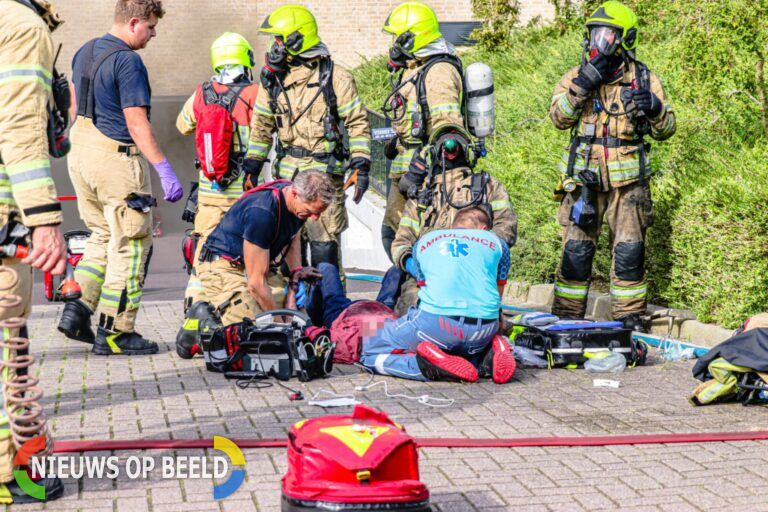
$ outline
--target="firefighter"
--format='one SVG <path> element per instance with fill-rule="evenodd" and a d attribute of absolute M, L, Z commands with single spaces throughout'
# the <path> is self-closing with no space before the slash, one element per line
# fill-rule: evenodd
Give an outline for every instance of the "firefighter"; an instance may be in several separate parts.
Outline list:
<path fill-rule="evenodd" d="M 156 205 L 150 186 L 149 162 L 158 174 L 167 201 L 174 202 L 182 198 L 183 191 L 175 172 L 160 148 L 149 122 L 151 95 L 147 70 L 136 50 L 143 49 L 156 34 L 156 25 L 164 13 L 161 0 L 120 0 L 115 7 L 114 23 L 108 34 L 86 43 L 73 58 L 73 79 L 76 93 L 77 117 L 71 132 L 73 148 L 68 159 L 69 174 L 78 198 L 78 212 L 91 233 L 82 259 L 76 267 L 75 277 L 82 290 L 82 301 L 67 302 L 58 327 L 67 337 L 93 344 L 92 352 L 97 355 L 136 355 L 157 353 L 158 345 L 135 332 L 135 320 L 140 304 L 147 260 L 152 244 L 152 206 Z M 90 317 L 98 309 L 98 328 L 95 337 L 91 329 Z"/>
<path fill-rule="evenodd" d="M 491 219 L 491 230 L 511 248 L 517 240 L 517 220 L 507 192 L 502 184 L 486 172 L 472 172 L 475 160 L 474 149 L 466 132 L 461 127 L 448 125 L 436 132 L 428 143 L 428 148 L 423 157 L 418 155 L 411 164 L 411 168 L 416 167 L 428 170 L 423 184 L 418 184 L 419 192 L 416 197 L 407 201 L 392 246 L 392 257 L 394 265 L 410 277 L 403 283 L 395 311 L 398 316 L 404 315 L 410 307 L 418 302 L 418 288 L 414 279 L 417 274 L 412 249 L 417 240 L 433 230 L 451 228 L 458 210 L 477 205 L 486 211 Z"/>
<path fill-rule="evenodd" d="M 301 266 L 300 229 L 311 219 L 317 220 L 333 201 L 334 187 L 325 171 L 307 171 L 299 174 L 294 181 L 267 183 L 242 196 L 224 216 L 221 222 L 210 234 L 201 251 L 199 265 L 199 275 L 205 289 L 200 300 L 210 303 L 219 315 L 224 325 L 240 322 L 247 318 L 253 319 L 259 313 L 276 309 L 283 299 L 286 309 L 297 309 L 298 281 L 319 275 L 314 268 Z M 277 273 L 285 262 L 290 283 L 286 283 Z M 186 338 L 190 341 L 186 348 L 191 354 L 195 338 Z M 281 297 L 285 283 L 289 285 L 285 297 Z"/>
<path fill-rule="evenodd" d="M 442 37 L 436 15 L 428 6 L 420 2 L 406 2 L 392 10 L 382 29 L 393 36 L 393 43 L 389 51 L 388 68 L 391 76 L 392 92 L 383 106 L 385 116 L 391 119 L 396 135 L 385 147 L 385 155 L 391 160 L 390 175 L 392 182 L 388 195 L 386 209 L 381 231 L 382 240 L 388 256 L 392 259 L 391 248 L 405 206 L 407 190 L 414 185 L 412 177 L 406 173 L 413 158 L 425 145 L 435 131 L 446 125 L 465 126 L 461 105 L 462 99 L 462 65 L 453 46 Z"/>
<path fill-rule="evenodd" d="M 242 161 L 247 150 L 253 104 L 259 85 L 252 83 L 251 70 L 254 65 L 254 56 L 252 47 L 242 35 L 234 33 L 224 33 L 214 41 L 211 47 L 211 58 L 214 76 L 199 86 L 194 94 L 187 100 L 177 118 L 176 127 L 184 135 L 194 134 L 200 120 L 207 112 L 217 112 L 205 106 L 211 103 L 223 106 L 232 120 L 233 128 L 227 170 L 220 180 L 212 181 L 200 169 L 197 193 L 197 211 L 193 213 L 194 231 L 198 236 L 191 273 L 185 293 L 184 306 L 185 311 L 198 299 L 202 286 L 194 268 L 199 257 L 199 250 L 212 230 L 218 225 L 226 212 L 239 198 L 243 191 Z M 198 162 L 204 164 L 205 158 L 198 149 Z M 205 100 L 206 91 L 214 91 L 211 95 L 210 101 Z M 203 137 L 196 137 L 199 142 Z M 224 142 L 217 140 L 214 144 Z"/>
<path fill-rule="evenodd" d="M 32 252 L 21 261 L 4 252 L 0 260 L 1 267 L 13 269 L 18 273 L 18 281 L 12 282 L 8 273 L 3 273 L 0 286 L 10 289 L 2 293 L 17 295 L 23 299 L 17 304 L 6 303 L 0 310 L 0 320 L 29 316 L 32 299 L 33 267 L 56 274 L 64 273 L 66 259 L 65 243 L 59 228 L 63 218 L 51 172 L 49 154 L 60 156 L 47 129 L 48 122 L 55 116 L 67 117 L 67 105 L 56 103 L 52 114 L 48 109 L 51 100 L 54 54 L 51 32 L 62 22 L 46 0 L 0 0 L 0 32 L 3 42 L 0 46 L 0 164 L 0 172 L 5 178 L 0 183 L 0 221 L 4 238 L 0 244 L 19 243 L 26 237 L 13 237 L 13 226 L 31 229 Z M 44 498 L 40 500 L 27 494 L 15 480 L 14 459 L 17 449 L 11 436 L 8 413 L 11 408 L 6 391 L 15 374 L 13 366 L 3 365 L 2 374 L 3 406 L 0 412 L 0 504 L 19 504 L 53 500 L 62 496 L 64 488 L 60 478 L 50 477 L 34 482 L 45 488 Z M 5 329 L 1 330 L 3 340 L 18 336 L 26 337 L 26 329 Z M 2 355 L 4 362 L 17 357 L 16 351 L 5 348 Z"/>
<path fill-rule="evenodd" d="M 557 129 L 572 130 L 572 138 L 559 166 L 561 181 L 558 187 L 562 200 L 557 220 L 563 227 L 563 254 L 556 278 L 552 312 L 561 317 L 584 318 L 595 250 L 604 215 L 611 233 L 612 266 L 610 287 L 613 317 L 634 330 L 645 330 L 641 317 L 646 311 L 647 286 L 644 263 L 646 230 L 652 222 L 653 210 L 649 181 L 652 173 L 647 135 L 660 142 L 672 136 L 676 129 L 675 117 L 659 78 L 637 59 L 635 52 L 638 45 L 638 19 L 634 12 L 617 1 L 607 1 L 586 20 L 587 38 L 582 64 L 569 70 L 555 88 L 549 115 Z"/>
<path fill-rule="evenodd" d="M 355 186 L 353 200 L 358 203 L 369 186 L 370 156 L 370 129 L 365 109 L 357 92 L 353 77 L 348 71 L 334 64 L 328 49 L 319 39 L 315 17 L 303 6 L 287 5 L 278 8 L 267 16 L 260 29 L 261 33 L 272 35 L 274 39 L 266 56 L 261 75 L 262 84 L 255 103 L 246 166 L 246 189 L 255 183 L 250 177 L 258 176 L 272 143 L 272 131 L 277 133 L 276 159 L 273 170 L 276 177 L 291 179 L 298 173 L 308 170 L 320 170 L 330 174 L 336 188 L 336 198 L 319 220 L 309 220 L 304 229 L 309 242 L 312 266 L 325 261 L 337 267 L 343 275 L 340 238 L 348 223 L 344 200 L 344 165 L 348 161 Z M 341 132 L 342 125 L 348 135 L 349 147 L 345 147 Z"/>

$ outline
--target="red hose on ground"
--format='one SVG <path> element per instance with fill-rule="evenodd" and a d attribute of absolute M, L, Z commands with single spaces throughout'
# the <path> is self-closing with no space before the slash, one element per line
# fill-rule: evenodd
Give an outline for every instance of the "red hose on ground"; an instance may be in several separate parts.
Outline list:
<path fill-rule="evenodd" d="M 561 446 L 583 447 L 617 445 L 692 443 L 768 440 L 768 430 L 755 432 L 724 432 L 611 436 L 557 437 L 478 439 L 448 438 L 416 438 L 417 446 L 424 448 L 503 448 L 526 447 Z M 164 449 L 198 449 L 213 448 L 215 442 L 211 439 L 191 439 L 163 440 L 150 439 L 144 440 L 84 441 L 56 441 L 54 447 L 54 453 Z M 267 448 L 283 448 L 287 446 L 287 439 L 276 439 L 232 439 L 240 449 Z"/>

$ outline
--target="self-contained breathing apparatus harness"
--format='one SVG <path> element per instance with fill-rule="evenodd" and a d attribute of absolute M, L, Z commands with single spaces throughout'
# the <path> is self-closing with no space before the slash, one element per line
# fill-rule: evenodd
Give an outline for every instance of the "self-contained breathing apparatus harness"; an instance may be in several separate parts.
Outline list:
<path fill-rule="evenodd" d="M 212 180 L 214 187 L 225 189 L 243 173 L 243 168 L 247 150 L 247 141 L 243 141 L 239 126 L 233 118 L 233 114 L 239 100 L 245 105 L 249 118 L 253 107 L 245 100 L 241 96 L 244 90 L 251 85 L 251 82 L 237 82 L 230 84 L 220 84 L 227 88 L 226 92 L 219 93 L 214 89 L 213 81 L 208 80 L 201 85 L 202 98 L 204 106 L 217 105 L 225 110 L 236 127 L 233 131 L 236 135 L 239 151 L 235 151 L 234 144 L 230 144 L 229 151 L 229 162 L 227 172 L 217 180 Z M 199 158 L 195 160 L 195 165 L 198 170 L 203 169 Z M 209 168 L 208 172 L 213 172 Z"/>
<path fill-rule="evenodd" d="M 631 102 L 632 90 L 650 90 L 650 74 L 646 65 L 638 60 L 634 59 L 632 61 L 635 67 L 635 80 L 628 84 L 622 83 L 621 99 L 624 104 L 624 111 L 615 113 L 605 108 L 605 103 L 598 90 L 592 98 L 595 106 L 599 108 L 599 112 L 604 112 L 609 117 L 629 117 L 634 120 L 636 133 L 640 138 L 629 140 L 606 136 L 598 137 L 594 125 L 588 125 L 587 132 L 582 136 L 576 134 L 577 124 L 571 130 L 571 140 L 567 168 L 567 176 L 572 179 L 574 175 L 574 166 L 580 145 L 586 143 L 585 162 L 587 166 L 592 145 L 601 145 L 606 148 L 637 147 L 640 173 L 639 177 L 640 185 L 644 184 L 647 167 L 646 155 L 650 150 L 650 144 L 643 138 L 650 133 L 651 127 L 646 115 Z M 625 55 L 624 59 L 625 67 L 630 63 L 629 59 Z"/>
<path fill-rule="evenodd" d="M 334 64 L 332 58 L 323 55 L 315 65 L 319 68 L 319 80 L 317 84 L 309 84 L 308 87 L 318 87 L 318 91 L 304 109 L 294 119 L 293 112 L 287 92 L 282 82 L 282 72 L 262 73 L 261 78 L 262 84 L 270 95 L 269 106 L 275 116 L 275 121 L 278 128 L 283 128 L 283 116 L 287 115 L 289 128 L 293 127 L 309 110 L 322 94 L 326 103 L 326 111 L 323 118 L 324 138 L 332 146 L 332 150 L 328 152 L 313 152 L 304 148 L 293 146 L 284 147 L 278 138 L 276 146 L 276 157 L 275 168 L 279 170 L 279 162 L 286 156 L 297 158 L 305 158 L 310 157 L 316 160 L 327 164 L 326 172 L 331 173 L 335 171 L 337 163 L 342 163 L 349 159 L 350 152 L 344 141 L 340 126 L 342 121 L 338 111 L 337 97 L 333 85 L 333 76 Z M 280 93 L 284 96 L 287 106 L 287 110 L 282 112 L 278 100 Z M 302 61 L 300 65 L 313 67 L 313 64 Z M 297 168 L 290 180 L 294 179 L 298 172 Z M 294 57 L 294 61 L 299 61 L 300 57 Z"/>
<path fill-rule="evenodd" d="M 492 223 L 494 218 L 492 209 L 487 200 L 487 187 L 490 181 L 490 176 L 485 172 L 472 172 L 469 186 L 470 190 L 470 199 L 465 203 L 454 202 L 447 186 L 446 163 L 446 153 L 451 151 L 445 147 L 453 143 L 459 146 L 455 151 L 462 151 L 471 169 L 477 159 L 472 155 L 474 151 L 471 143 L 454 130 L 443 132 L 430 147 L 428 151 L 431 164 L 428 168 L 425 186 L 419 192 L 416 198 L 417 202 L 417 211 L 421 222 L 423 214 L 432 203 L 434 198 L 435 182 L 435 175 L 442 174 L 443 178 L 440 185 L 442 198 L 450 207 L 457 211 L 466 208 L 477 206 L 483 209 Z M 431 227 L 431 218 L 425 222 L 425 227 Z M 439 173 L 433 171 L 439 165 L 440 169 Z"/>
<path fill-rule="evenodd" d="M 406 100 L 400 92 L 407 84 L 414 84 L 417 92 L 418 111 L 412 112 L 410 136 L 421 141 L 418 145 L 410 145 L 398 134 L 402 146 L 410 148 L 414 146 L 417 152 L 430 143 L 426 128 L 429 105 L 427 100 L 426 75 L 435 64 L 447 63 L 455 67 L 461 77 L 462 87 L 460 110 L 466 126 L 466 100 L 468 96 L 463 65 L 457 55 L 441 54 L 431 58 L 407 80 L 403 81 L 404 67 L 397 74 L 392 72 L 390 79 L 392 90 L 382 106 L 382 111 L 385 117 L 392 122 L 400 121 L 406 114 Z M 484 155 L 484 147 L 479 144 L 477 148 L 455 130 L 439 135 L 428 151 L 430 163 L 427 170 L 426 185 L 417 193 L 417 209 L 420 218 L 432 201 L 434 196 L 435 167 L 439 165 L 443 178 L 441 185 L 442 196 L 449 206 L 457 210 L 473 206 L 479 206 L 483 208 L 493 223 L 493 212 L 487 203 L 486 190 L 491 177 L 485 172 L 473 173 L 470 186 L 471 196 L 470 200 L 464 204 L 455 203 L 448 192 L 445 173 L 446 168 L 445 145 L 450 140 L 459 145 L 470 169 L 476 164 L 478 155 Z M 484 94 L 489 91 L 479 91 L 474 94 Z"/>
<path fill-rule="evenodd" d="M 455 67 L 461 78 L 462 84 L 461 107 L 462 117 L 465 117 L 466 107 L 466 88 L 463 65 L 460 59 L 454 55 L 446 54 L 440 54 L 431 58 L 407 80 L 403 81 L 404 67 L 397 73 L 391 73 L 390 80 L 392 91 L 385 100 L 381 109 L 385 118 L 392 122 L 400 121 L 406 114 L 406 100 L 400 92 L 407 84 L 414 84 L 417 92 L 417 101 L 419 105 L 419 112 L 412 112 L 411 137 L 420 139 L 421 144 L 417 146 L 417 150 L 427 144 L 429 138 L 426 132 L 427 114 L 429 110 L 426 87 L 426 75 L 434 65 L 445 62 Z M 410 147 L 402 138 L 398 135 L 403 146 Z M 397 109 L 402 109 L 399 115 Z"/>

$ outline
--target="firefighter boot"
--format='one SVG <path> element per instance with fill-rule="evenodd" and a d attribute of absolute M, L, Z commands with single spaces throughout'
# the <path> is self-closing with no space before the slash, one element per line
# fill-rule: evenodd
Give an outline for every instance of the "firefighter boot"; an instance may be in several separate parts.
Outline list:
<path fill-rule="evenodd" d="M 139 333 L 111 332 L 106 330 L 99 326 L 92 351 L 95 355 L 146 355 L 158 353 L 158 345 L 154 342 L 144 339 Z"/>
<path fill-rule="evenodd" d="M 33 481 L 35 485 L 44 487 L 44 497 L 41 499 L 31 496 L 25 491 L 20 486 L 15 480 L 4 484 L 9 492 L 13 505 L 39 503 L 46 502 L 55 500 L 63 496 L 64 488 L 62 481 L 57 477 L 48 477 Z"/>
<path fill-rule="evenodd" d="M 629 329 L 635 332 L 643 333 L 647 333 L 648 330 L 641 316 L 637 314 L 631 314 L 624 317 L 617 319 L 623 323 L 624 328 Z"/>
<path fill-rule="evenodd" d="M 67 338 L 88 343 L 94 343 L 95 336 L 90 323 L 92 312 L 84 303 L 79 300 L 73 300 L 65 303 L 64 307 L 57 329 L 64 334 Z"/>
<path fill-rule="evenodd" d="M 202 301 L 196 301 L 189 309 L 186 314 L 184 323 L 177 334 L 176 341 L 176 350 L 178 355 L 183 359 L 190 359 L 196 354 L 201 352 L 200 339 L 201 334 L 222 325 L 214 308 L 210 303 Z"/>
<path fill-rule="evenodd" d="M 497 384 L 503 384 L 509 382 L 514 375 L 516 368 L 516 362 L 514 358 L 513 351 L 505 337 L 498 335 L 493 338 L 489 348 L 481 363 L 479 372 L 481 377 L 490 378 Z"/>
<path fill-rule="evenodd" d="M 417 353 L 416 357 L 419 368 L 424 376 L 428 379 L 433 381 L 476 382 L 478 379 L 478 373 L 476 368 L 467 360 L 461 357 L 450 355 L 444 352 L 434 344 L 429 342 L 421 342 L 417 347 Z"/>

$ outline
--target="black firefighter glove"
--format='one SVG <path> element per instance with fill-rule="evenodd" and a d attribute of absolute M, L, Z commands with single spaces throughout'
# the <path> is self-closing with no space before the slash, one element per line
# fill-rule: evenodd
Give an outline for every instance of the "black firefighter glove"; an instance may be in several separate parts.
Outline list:
<path fill-rule="evenodd" d="M 661 114 L 663 107 L 661 100 L 653 93 L 647 89 L 633 90 L 633 100 L 639 110 L 645 113 L 649 118 L 653 119 L 657 118 Z"/>
<path fill-rule="evenodd" d="M 427 175 L 427 162 L 425 157 L 419 152 L 415 152 L 409 165 L 409 168 L 405 175 L 400 179 L 398 187 L 402 195 L 409 199 L 417 198 L 418 193 L 422 186 Z"/>
<path fill-rule="evenodd" d="M 257 186 L 260 173 L 264 164 L 264 160 L 246 159 L 243 163 L 244 180 L 243 183 L 243 190 L 246 191 Z"/>
<path fill-rule="evenodd" d="M 399 140 L 397 136 L 390 138 L 384 146 L 384 153 L 385 157 L 389 160 L 393 160 L 397 157 L 399 153 L 397 148 L 398 140 Z"/>
<path fill-rule="evenodd" d="M 353 197 L 353 201 L 358 204 L 369 187 L 369 177 L 371 162 L 369 159 L 361 157 L 356 157 L 351 159 L 349 167 L 353 171 L 343 187 L 345 191 L 353 185 L 355 185 L 355 189 Z"/>
<path fill-rule="evenodd" d="M 595 58 L 583 64 L 580 68 L 578 74 L 573 81 L 574 85 L 578 86 L 586 92 L 597 90 L 604 81 L 607 75 L 610 61 L 609 57 L 599 53 Z"/>

